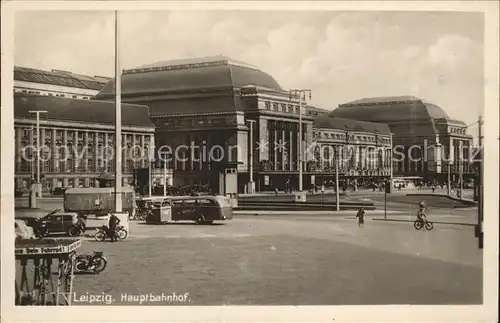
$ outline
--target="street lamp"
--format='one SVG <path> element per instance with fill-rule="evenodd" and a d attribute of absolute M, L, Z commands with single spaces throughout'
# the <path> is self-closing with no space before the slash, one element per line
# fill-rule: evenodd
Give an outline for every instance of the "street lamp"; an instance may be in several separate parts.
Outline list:
<path fill-rule="evenodd" d="M 118 11 L 115 11 L 115 210 L 118 214 L 122 212 L 122 137 L 121 139 L 122 133 L 121 98 L 121 75 L 119 57 L 119 18 Z"/>
<path fill-rule="evenodd" d="M 311 89 L 297 89 L 289 91 L 290 95 L 290 99 L 294 98 L 298 98 L 299 102 L 299 191 L 301 192 L 303 189 L 303 141 L 302 120 L 302 105 L 306 98 L 307 93 L 310 100 L 311 98 Z"/>
<path fill-rule="evenodd" d="M 251 119 L 246 121 L 249 123 L 250 133 L 250 145 L 249 149 L 250 153 L 249 162 L 249 177 L 248 190 L 250 194 L 254 194 L 254 190 L 253 171 L 253 126 L 256 121 Z"/>
<path fill-rule="evenodd" d="M 167 159 L 169 155 L 167 152 L 165 152 L 161 154 L 161 155 L 163 163 L 163 171 L 164 169 L 163 176 L 164 179 L 163 184 L 163 196 L 166 197 L 167 195 Z"/>
<path fill-rule="evenodd" d="M 43 110 L 30 110 L 29 113 L 36 114 L 36 129 L 37 147 L 36 151 L 37 161 L 36 183 L 36 189 L 35 189 L 38 196 L 39 197 L 41 197 L 42 193 L 41 185 L 40 180 L 40 114 L 43 113 L 48 113 L 47 111 Z"/>
<path fill-rule="evenodd" d="M 335 188 L 336 196 L 336 211 L 340 211 L 340 207 L 339 196 L 340 196 L 339 191 L 339 167 L 338 163 L 339 159 L 339 154 L 336 154 L 335 159 L 335 174 L 336 190 Z"/>

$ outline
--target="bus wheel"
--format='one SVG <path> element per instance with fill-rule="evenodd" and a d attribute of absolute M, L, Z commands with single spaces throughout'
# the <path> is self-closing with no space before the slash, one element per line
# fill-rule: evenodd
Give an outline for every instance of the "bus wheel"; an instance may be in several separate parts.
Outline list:
<path fill-rule="evenodd" d="M 197 218 L 196 223 L 197 224 L 201 225 L 202 224 L 205 222 L 203 217 L 201 214 L 201 216 Z"/>

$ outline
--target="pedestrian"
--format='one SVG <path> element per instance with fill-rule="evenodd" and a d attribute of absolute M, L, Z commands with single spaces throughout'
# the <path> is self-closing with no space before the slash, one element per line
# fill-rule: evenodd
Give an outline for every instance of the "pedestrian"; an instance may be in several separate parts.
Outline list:
<path fill-rule="evenodd" d="M 358 218 L 358 225 L 359 227 L 363 227 L 364 225 L 364 221 L 365 211 L 363 207 L 361 207 L 358 211 L 356 218 Z"/>
<path fill-rule="evenodd" d="M 110 237 L 111 241 L 112 242 L 113 242 L 117 241 L 116 236 L 116 228 L 117 226 L 120 222 L 120 220 L 115 214 L 111 213 L 110 216 L 108 226 L 108 236 Z"/>

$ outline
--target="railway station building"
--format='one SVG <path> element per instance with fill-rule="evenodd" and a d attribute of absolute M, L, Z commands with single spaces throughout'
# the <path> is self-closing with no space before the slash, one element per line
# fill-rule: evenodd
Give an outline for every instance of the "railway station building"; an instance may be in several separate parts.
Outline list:
<path fill-rule="evenodd" d="M 146 152 L 153 148 L 155 159 L 152 163 L 154 181 L 160 184 L 167 182 L 175 186 L 192 185 L 209 185 L 219 192 L 221 187 L 234 187 L 234 191 L 223 193 L 247 193 L 252 170 L 255 191 L 291 188 L 298 189 L 299 157 L 299 100 L 291 95 L 270 75 L 256 67 L 224 56 L 216 56 L 155 63 L 124 71 L 122 75 L 122 99 L 123 145 L 140 147 Z M 50 153 L 57 153 L 61 147 L 76 147 L 74 155 L 81 154 L 80 147 L 88 147 L 77 164 L 75 156 L 66 156 L 62 162 L 54 158 L 42 163 L 41 172 L 46 191 L 58 187 L 87 187 L 96 185 L 95 179 L 103 172 L 114 173 L 114 163 L 112 159 L 101 158 L 96 152 L 99 147 L 113 145 L 115 82 L 111 79 L 88 99 L 65 95 L 52 95 L 19 90 L 14 95 L 16 157 L 16 188 L 25 187 L 33 176 L 36 164 L 24 160 L 21 155 L 23 148 L 36 143 L 35 134 L 36 116 L 28 111 L 45 109 L 47 114 L 41 114 L 41 144 L 53 148 Z M 391 129 L 385 124 L 329 116 L 331 111 L 303 104 L 302 120 L 303 162 L 303 188 L 330 182 L 335 178 L 334 159 L 339 158 L 339 178 L 343 181 L 360 180 L 367 181 L 379 181 L 391 176 L 391 155 L 387 153 L 392 145 Z M 123 184 L 131 184 L 134 169 L 148 167 L 147 155 L 133 161 L 123 157 Z M 169 179 L 162 179 L 164 167 L 168 169 Z M 168 160 L 166 165 L 159 160 L 160 155 Z"/>
<path fill-rule="evenodd" d="M 467 127 L 464 122 L 450 118 L 442 108 L 428 101 L 412 96 L 403 96 L 399 97 L 388 97 L 366 98 L 342 104 L 336 109 L 331 112 L 330 116 L 334 118 L 345 118 L 363 121 L 384 123 L 388 125 L 393 135 L 393 150 L 401 153 L 402 158 L 393 157 L 393 176 L 416 176 L 421 177 L 425 180 L 437 180 L 441 182 L 446 182 L 449 171 L 451 178 L 457 180 L 461 168 L 465 179 L 474 177 L 474 172 L 469 162 L 468 162 L 473 142 L 472 136 L 467 132 Z"/>
<path fill-rule="evenodd" d="M 229 170 L 237 174 L 237 192 L 246 192 L 252 168 L 256 192 L 276 188 L 283 189 L 286 183 L 298 189 L 299 135 L 299 102 L 270 75 L 252 65 L 223 56 L 210 57 L 160 62 L 124 71 L 122 78 L 122 102 L 148 106 L 151 119 L 156 128 L 155 139 L 156 148 L 164 146 L 170 147 L 166 153 L 177 154 L 168 167 L 173 170 L 174 185 L 213 184 L 219 180 L 213 177 L 218 164 L 232 165 Z M 315 118 L 327 114 L 323 110 L 308 106 L 302 116 L 302 130 L 304 146 L 304 188 L 314 183 L 320 168 L 316 166 L 314 151 L 308 148 L 317 145 L 317 139 L 323 144 L 351 145 L 358 139 L 358 145 L 376 144 L 376 140 L 384 140 L 383 145 L 390 145 L 390 132 L 383 125 L 371 127 L 366 123 L 356 121 L 334 122 L 319 122 L 320 130 L 315 130 Z M 344 166 L 342 176 L 389 176 L 390 171 L 375 173 L 365 164 L 360 164 L 364 154 L 358 153 L 355 165 Z M 94 97 L 98 100 L 114 100 L 114 86 L 113 79 Z M 314 136 L 320 134 L 335 133 L 334 139 Z M 194 147 L 189 154 L 187 147 Z M 377 127 L 382 131 L 373 133 Z M 157 155 L 165 152 L 156 151 Z"/>

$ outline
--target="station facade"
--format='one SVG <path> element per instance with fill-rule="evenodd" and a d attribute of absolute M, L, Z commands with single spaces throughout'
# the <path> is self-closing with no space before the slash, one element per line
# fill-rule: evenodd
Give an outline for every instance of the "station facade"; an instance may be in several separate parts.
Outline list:
<path fill-rule="evenodd" d="M 457 181 L 459 173 L 463 171 L 464 179 L 473 177 L 475 173 L 469 161 L 473 147 L 473 138 L 467 131 L 467 127 L 464 122 L 450 118 L 442 108 L 425 100 L 411 96 L 403 96 L 399 97 L 388 97 L 366 98 L 339 105 L 339 107 L 331 112 L 330 116 L 334 118 L 348 118 L 363 121 L 386 123 L 393 134 L 393 149 L 398 156 L 393 157 L 393 176 L 418 176 L 428 180 L 437 180 L 441 182 L 446 182 L 449 172 L 453 182 Z"/>
<path fill-rule="evenodd" d="M 15 186 L 18 191 L 28 190 L 32 178 L 36 178 L 37 167 L 36 156 L 36 115 L 30 111 L 42 110 L 47 112 L 40 115 L 40 171 L 43 189 L 49 192 L 58 187 L 93 187 L 97 185 L 96 178 L 103 172 L 113 173 L 115 169 L 114 158 L 114 117 L 115 107 L 114 103 L 97 101 L 18 93 L 14 95 L 14 131 L 15 153 Z M 122 155 L 123 167 L 123 185 L 131 185 L 134 167 L 147 167 L 147 155 L 142 157 L 142 150 L 147 154 L 149 148 L 154 146 L 154 127 L 148 116 L 148 110 L 146 106 L 122 104 L 122 142 L 124 147 Z M 134 146 L 139 147 L 132 152 L 128 150 Z"/>
<path fill-rule="evenodd" d="M 148 167 L 147 153 L 154 148 L 154 159 L 151 165 L 154 182 L 162 185 L 166 182 L 175 186 L 199 184 L 207 184 L 219 191 L 222 186 L 235 186 L 235 192 L 246 192 L 252 171 L 256 191 L 291 188 L 298 189 L 299 158 L 299 100 L 281 87 L 273 77 L 254 66 L 223 56 L 198 58 L 161 62 L 124 71 L 122 77 L 122 142 L 127 148 L 139 146 L 144 153 L 141 158 L 128 152 L 123 157 L 123 185 L 131 184 L 134 169 Z M 26 187 L 36 171 L 36 162 L 26 161 L 21 152 L 28 146 L 36 146 L 36 119 L 31 110 L 47 110 L 41 115 L 40 128 L 41 144 L 51 148 L 46 154 L 56 155 L 41 163 L 42 185 L 49 191 L 57 187 L 91 187 L 97 185 L 96 178 L 104 172 L 114 173 L 113 156 L 102 155 L 100 148 L 114 144 L 114 79 L 109 79 L 97 92 L 98 84 L 92 84 L 94 92 L 75 98 L 72 90 L 49 94 L 35 91 L 45 80 L 52 86 L 58 82 L 68 82 L 57 71 L 46 72 L 43 79 L 35 75 L 39 70 L 19 69 L 17 79 L 27 78 L 21 71 L 31 71 L 32 83 L 41 82 L 39 86 L 25 92 L 17 85 L 14 92 L 16 160 L 16 189 Z M 339 180 L 345 183 L 358 180 L 376 182 L 389 178 L 392 174 L 390 149 L 393 145 L 391 130 L 386 124 L 329 116 L 331 112 L 302 103 L 303 188 L 307 189 L 314 185 L 331 184 L 335 177 L 335 164 L 337 160 Z M 164 168 L 168 169 L 168 179 L 163 178 Z M 160 156 L 167 160 L 166 164 L 159 160 Z M 55 79 L 46 80 L 50 73 Z M 228 185 L 229 177 L 234 183 Z M 77 81 L 71 86 L 80 86 Z"/>
<path fill-rule="evenodd" d="M 155 126 L 156 155 L 165 154 L 170 156 L 169 168 L 173 169 L 173 185 L 213 184 L 219 180 L 214 178 L 215 168 L 224 165 L 237 175 L 237 192 L 245 192 L 252 171 L 256 191 L 288 187 L 298 188 L 299 153 L 299 100 L 281 87 L 273 77 L 254 66 L 223 56 L 160 62 L 124 71 L 122 78 L 122 102 L 148 106 L 151 119 Z M 315 118 L 318 110 L 313 107 L 305 107 L 306 113 L 302 112 L 302 125 L 304 188 L 316 183 L 317 174 L 326 172 L 316 165 L 313 147 L 320 143 L 324 145 L 330 140 L 315 138 Z M 371 128 L 363 128 L 360 122 L 350 120 L 351 130 L 338 123 L 330 123 L 323 132 L 338 132 L 344 136 L 334 140 L 337 145 L 354 145 L 363 146 L 376 143 L 373 138 L 391 137 L 387 129 L 377 134 L 371 132 Z M 375 173 L 366 168 L 365 154 L 356 154 L 354 166 L 346 163 L 341 176 L 390 177 L 390 167 L 383 172 Z M 101 100 L 114 100 L 114 81 L 110 81 L 94 99 Z M 369 136 L 365 141 L 361 138 Z"/>

